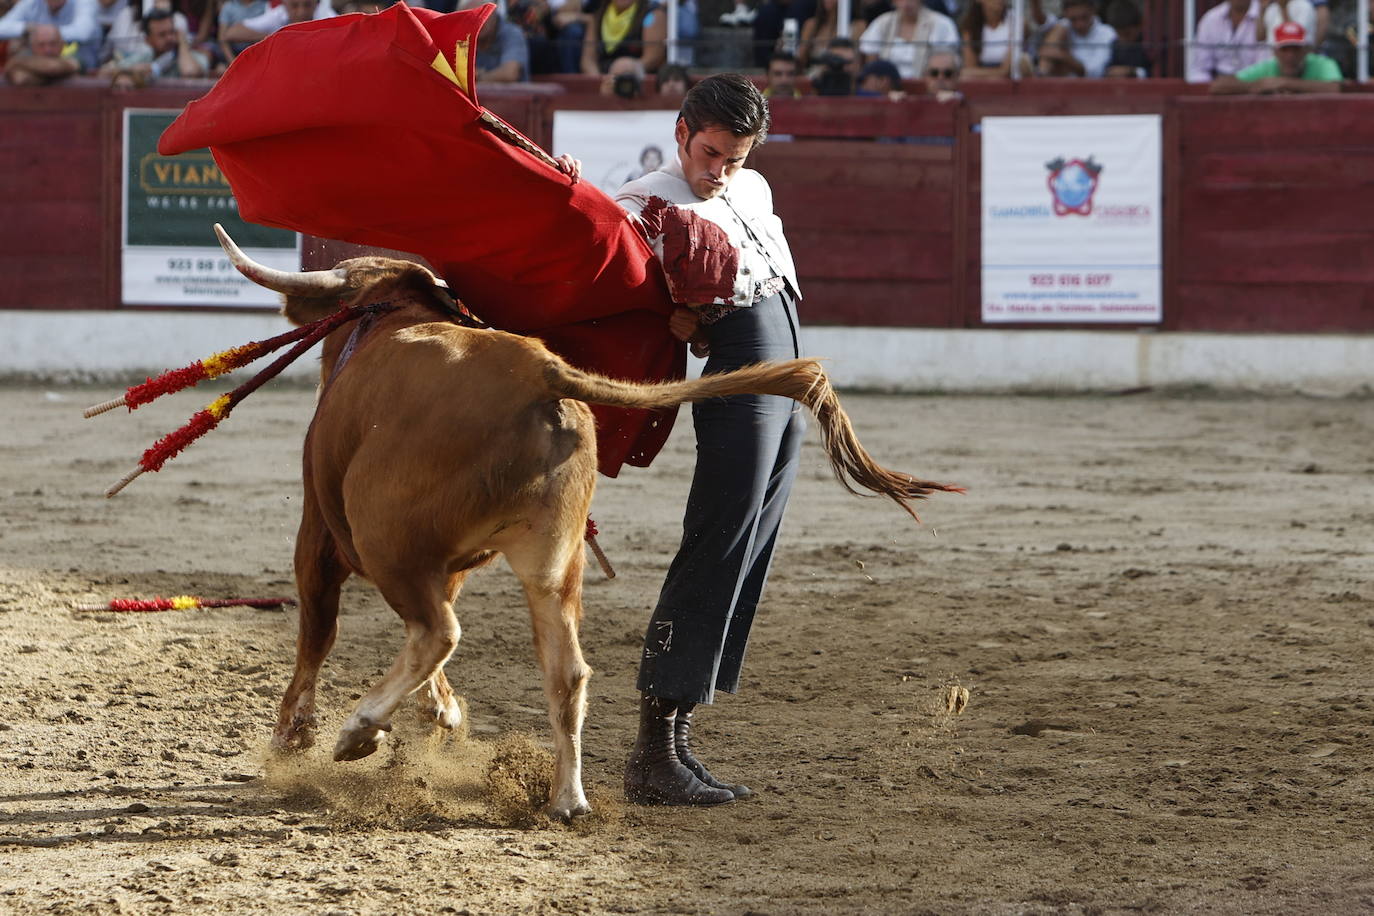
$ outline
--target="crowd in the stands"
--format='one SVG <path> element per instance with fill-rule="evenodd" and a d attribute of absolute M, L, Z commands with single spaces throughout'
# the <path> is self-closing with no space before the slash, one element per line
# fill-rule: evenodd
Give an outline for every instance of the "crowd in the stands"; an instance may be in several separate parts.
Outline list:
<path fill-rule="evenodd" d="M 967 81 L 1046 78 L 1145 78 L 1162 73 L 1162 54 L 1183 52 L 1146 41 L 1140 0 L 1026 0 L 1020 24 L 1007 0 L 853 0 L 851 20 L 842 25 L 837 0 L 766 0 L 753 7 L 741 1 L 716 25 L 746 31 L 753 66 L 767 74 L 769 95 L 902 95 L 904 81 L 918 80 L 940 99 L 956 98 Z M 137 89 L 165 79 L 205 79 L 219 76 L 244 48 L 291 24 L 338 15 L 376 13 L 392 0 L 0 0 L 0 52 L 8 82 L 17 86 L 51 85 L 77 75 L 96 76 L 121 89 Z M 704 32 L 696 0 L 679 0 L 676 8 L 678 51 L 668 63 L 668 9 L 657 0 L 511 0 L 482 27 L 475 54 L 478 81 L 514 83 L 552 74 L 600 75 L 603 93 L 631 97 L 643 94 L 650 73 L 659 94 L 681 94 L 689 85 Z M 1223 0 L 1200 15 L 1185 74 L 1189 82 L 1210 83 L 1214 93 L 1332 92 L 1341 79 L 1354 77 L 1354 37 L 1333 27 L 1328 0 Z M 429 0 L 428 7 L 447 13 L 464 0 Z"/>

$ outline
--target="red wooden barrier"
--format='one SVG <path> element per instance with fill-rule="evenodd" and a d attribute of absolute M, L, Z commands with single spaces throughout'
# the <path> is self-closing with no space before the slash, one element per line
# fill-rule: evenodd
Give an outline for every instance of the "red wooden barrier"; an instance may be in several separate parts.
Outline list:
<path fill-rule="evenodd" d="M 1173 264 L 1169 326 L 1185 330 L 1286 331 L 1374 331 L 1374 260 L 1369 257 L 1369 222 L 1374 200 L 1374 98 L 1296 98 L 1179 100 L 1176 104 L 1179 157 L 1174 175 L 1178 219 L 1168 256 Z"/>
<path fill-rule="evenodd" d="M 115 143 L 105 132 L 105 99 L 100 91 L 64 90 L 56 97 L 43 90 L 0 90 L 0 199 L 5 202 L 5 218 L 0 221 L 0 307 L 107 308 L 110 302 L 102 243 L 110 225 L 106 209 L 107 186 L 104 165 Z"/>
<path fill-rule="evenodd" d="M 768 178 L 800 272 L 808 323 L 880 326 L 947 326 L 953 317 L 955 232 L 953 222 L 956 161 L 955 130 L 957 106 L 936 104 L 923 99 L 895 104 L 881 100 L 819 98 L 781 101 L 774 105 L 773 133 L 792 139 L 766 143 L 752 161 Z"/>

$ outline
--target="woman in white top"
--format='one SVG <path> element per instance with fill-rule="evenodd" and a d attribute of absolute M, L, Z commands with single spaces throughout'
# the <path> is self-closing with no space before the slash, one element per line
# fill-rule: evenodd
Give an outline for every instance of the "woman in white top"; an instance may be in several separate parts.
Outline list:
<path fill-rule="evenodd" d="M 887 60 L 896 65 L 903 79 L 916 79 L 924 77 L 926 61 L 931 50 L 936 49 L 958 52 L 959 40 L 957 27 L 949 17 L 925 8 L 920 0 L 895 0 L 895 9 L 877 17 L 864 32 L 859 41 L 859 50 L 867 63 L 877 59 Z"/>
<path fill-rule="evenodd" d="M 967 78 L 1006 78 L 1010 76 L 1012 55 L 1008 53 L 1012 44 L 1011 23 L 1007 0 L 973 0 L 960 22 L 963 56 L 962 77 Z M 1030 0 L 1027 19 L 1022 28 L 1022 40 L 1016 43 L 1020 53 L 1023 75 L 1029 75 L 1031 71 L 1029 60 L 1024 53 L 1025 41 L 1046 19 L 1040 0 Z"/>

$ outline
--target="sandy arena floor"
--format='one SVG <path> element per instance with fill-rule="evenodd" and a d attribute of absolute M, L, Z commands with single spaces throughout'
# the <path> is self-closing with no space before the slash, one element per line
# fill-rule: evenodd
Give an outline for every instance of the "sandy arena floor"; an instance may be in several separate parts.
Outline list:
<path fill-rule="evenodd" d="M 745 691 L 700 714 L 703 754 L 720 773 L 760 789 L 758 799 L 708 811 L 631 808 L 619 802 L 619 774 L 635 721 L 633 679 L 642 629 L 676 540 L 692 447 L 686 422 L 653 468 L 601 484 L 594 513 L 620 577 L 610 582 L 589 571 L 583 641 L 594 676 L 586 737 L 587 784 L 597 813 L 574 826 L 528 824 L 488 765 L 497 750 L 523 760 L 548 731 L 524 608 L 513 576 L 496 566 L 471 580 L 458 607 L 464 638 L 448 673 L 470 710 L 468 734 L 435 738 L 404 713 L 389 747 L 358 764 L 329 763 L 330 734 L 399 648 L 399 623 L 365 582 L 346 585 L 341 639 L 324 672 L 322 745 L 301 761 L 272 762 L 265 746 L 293 653 L 294 619 L 287 612 L 237 609 L 130 615 L 73 612 L 74 601 L 187 593 L 209 596 L 292 594 L 290 560 L 298 510 L 298 448 L 312 408 L 312 391 L 284 386 L 257 393 L 218 432 L 109 502 L 101 496 L 151 442 L 211 399 L 204 391 L 84 422 L 79 410 L 116 392 L 109 388 L 0 387 L 0 877 L 0 913 L 473 913 L 1372 913 L 1374 902 L 1374 401 L 1174 396 L 1015 398 L 847 396 L 864 442 L 886 465 L 969 486 L 969 496 L 932 498 L 918 528 L 893 506 L 844 494 L 810 445 L 746 673 Z M 950 684 L 970 690 L 968 709 L 954 717 L 940 703 Z"/>

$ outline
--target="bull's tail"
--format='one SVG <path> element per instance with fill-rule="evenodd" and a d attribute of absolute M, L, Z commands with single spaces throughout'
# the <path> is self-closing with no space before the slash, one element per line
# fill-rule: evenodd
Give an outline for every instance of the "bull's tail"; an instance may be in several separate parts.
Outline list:
<path fill-rule="evenodd" d="M 859 494 L 861 489 L 893 499 L 915 518 L 908 500 L 922 498 L 935 491 L 964 492 L 963 488 L 919 479 L 903 473 L 888 470 L 873 460 L 859 441 L 827 375 L 816 360 L 800 359 L 762 363 L 730 372 L 703 376 L 699 379 L 653 384 L 619 381 L 585 373 L 555 359 L 546 370 L 545 377 L 554 395 L 591 403 L 630 408 L 666 408 L 685 403 L 738 394 L 772 394 L 791 398 L 805 404 L 817 419 L 826 453 L 839 482 L 852 493 Z"/>

